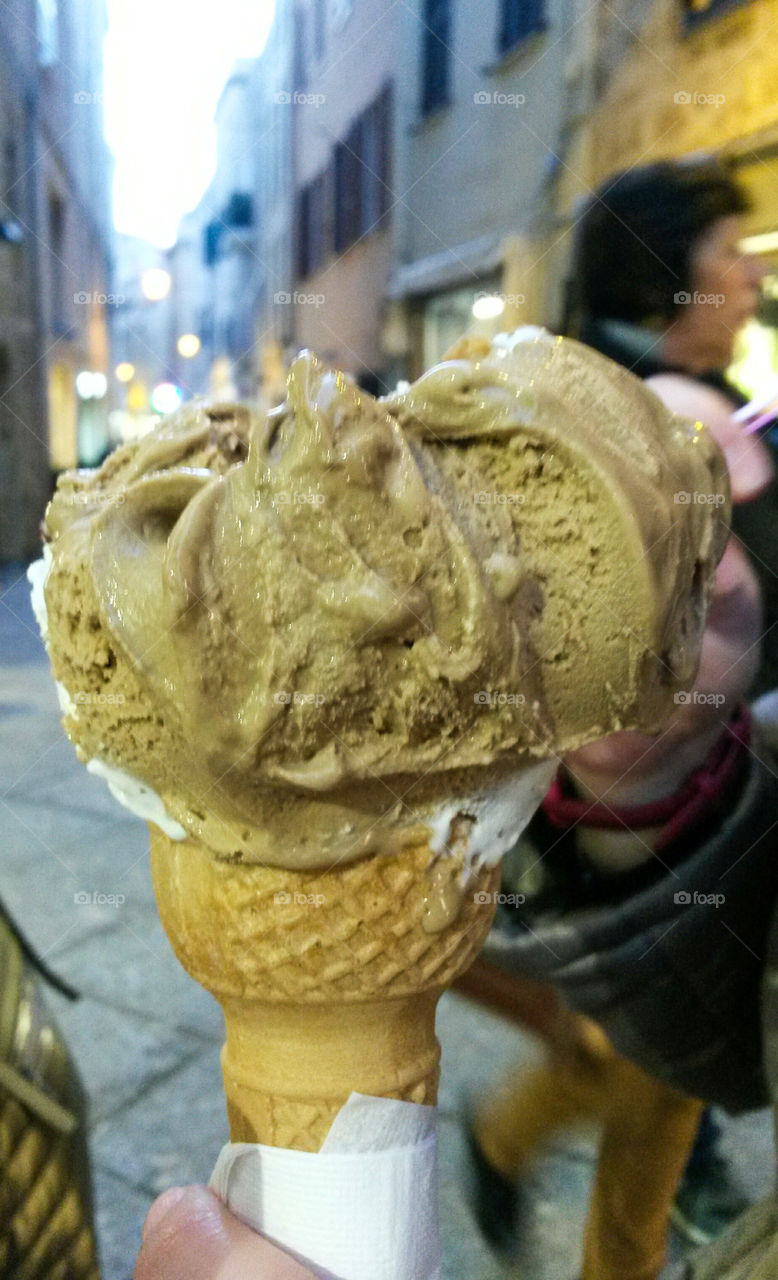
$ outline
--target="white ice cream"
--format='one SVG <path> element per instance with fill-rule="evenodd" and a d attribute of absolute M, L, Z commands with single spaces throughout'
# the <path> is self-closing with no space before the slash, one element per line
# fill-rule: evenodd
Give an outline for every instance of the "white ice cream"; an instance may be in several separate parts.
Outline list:
<path fill-rule="evenodd" d="M 52 553 L 49 544 L 44 544 L 42 557 L 27 568 L 27 577 L 31 587 L 31 604 L 42 639 L 48 650 L 48 616 L 44 590 L 45 584 L 52 562 Z M 78 719 L 77 707 L 69 692 L 61 682 L 55 681 L 59 704 L 63 715 Z"/>
<path fill-rule="evenodd" d="M 65 686 L 59 681 L 55 681 L 59 704 L 63 715 L 77 719 L 78 715 L 76 705 Z"/>
<path fill-rule="evenodd" d="M 466 798 L 458 798 L 445 805 L 430 823 L 430 848 L 437 854 L 449 853 L 464 854 L 468 875 L 483 865 L 495 865 L 514 845 L 534 814 L 549 789 L 559 762 L 552 760 L 525 766 L 494 787 Z M 473 819 L 464 848 L 461 836 L 454 835 L 452 827 L 456 820 L 463 818 Z"/>
<path fill-rule="evenodd" d="M 493 346 L 510 351 L 522 343 L 536 341 L 540 338 L 546 338 L 551 344 L 554 340 L 553 335 L 541 326 L 531 325 L 524 325 L 510 332 L 497 333 L 493 340 Z"/>
<path fill-rule="evenodd" d="M 28 566 L 27 577 L 31 587 L 31 603 L 42 638 L 45 644 L 48 636 L 48 618 L 44 592 L 44 586 L 53 558 L 50 546 L 44 544 L 42 557 Z"/>
<path fill-rule="evenodd" d="M 87 764 L 87 770 L 105 781 L 114 797 L 126 808 L 137 816 L 148 822 L 153 822 L 171 839 L 178 841 L 188 838 L 186 829 L 168 815 L 160 796 L 146 785 L 123 770 L 98 759 L 92 759 Z"/>

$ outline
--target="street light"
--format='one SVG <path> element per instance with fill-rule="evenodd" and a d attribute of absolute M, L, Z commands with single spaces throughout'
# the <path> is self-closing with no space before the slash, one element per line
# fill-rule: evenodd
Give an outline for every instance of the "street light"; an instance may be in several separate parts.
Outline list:
<path fill-rule="evenodd" d="M 163 415 L 174 412 L 180 405 L 183 399 L 183 395 L 180 388 L 174 384 L 167 382 L 158 384 L 153 390 L 150 399 L 152 408 L 158 413 Z"/>
<path fill-rule="evenodd" d="M 127 361 L 123 361 L 116 366 L 115 373 L 117 380 L 123 383 L 129 383 L 133 378 L 135 374 L 135 369 L 134 365 Z"/>
<path fill-rule="evenodd" d="M 144 297 L 150 301 L 160 301 L 166 298 L 169 294 L 172 282 L 170 273 L 163 268 L 153 267 L 144 270 L 141 276 L 141 287 Z"/>
<path fill-rule="evenodd" d="M 185 333 L 179 337 L 177 344 L 178 353 L 184 358 L 194 358 L 199 352 L 201 348 L 201 342 L 198 336 L 192 333 Z"/>
<path fill-rule="evenodd" d="M 485 320 L 495 318 L 502 314 L 505 308 L 505 303 L 503 298 L 498 295 L 492 294 L 480 294 L 474 301 L 471 309 L 474 318 L 478 320 Z"/>
<path fill-rule="evenodd" d="M 99 399 L 103 398 L 107 391 L 107 380 L 104 374 L 98 371 L 81 370 L 77 375 L 75 381 L 76 391 L 81 400 Z"/>

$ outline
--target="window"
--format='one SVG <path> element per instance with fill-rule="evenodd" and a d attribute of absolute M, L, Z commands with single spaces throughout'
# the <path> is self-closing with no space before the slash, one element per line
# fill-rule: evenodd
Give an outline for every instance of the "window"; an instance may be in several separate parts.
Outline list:
<path fill-rule="evenodd" d="M 353 4 L 353 0 L 330 0 L 331 16 L 331 27 L 333 31 L 339 30 L 348 20 L 351 14 Z"/>
<path fill-rule="evenodd" d="M 314 33 L 314 55 L 318 62 L 324 58 L 326 39 L 327 11 L 327 0 L 314 0 L 313 21 Z"/>
<path fill-rule="evenodd" d="M 345 141 L 336 144 L 334 156 L 334 247 L 337 252 L 343 252 L 361 236 L 362 180 L 362 118 L 358 118 L 351 127 Z"/>
<path fill-rule="evenodd" d="M 293 88 L 298 90 L 304 89 L 307 82 L 307 27 L 306 14 L 302 9 L 298 8 L 295 13 L 295 27 L 294 44 L 292 54 L 292 66 Z"/>
<path fill-rule="evenodd" d="M 219 220 L 211 220 L 203 229 L 203 262 L 206 267 L 213 267 L 219 257 L 220 243 L 223 225 Z"/>
<path fill-rule="evenodd" d="M 253 226 L 253 202 L 250 193 L 239 191 L 233 191 L 221 215 L 221 220 L 230 227 L 239 228 L 249 228 Z"/>
<path fill-rule="evenodd" d="M 214 325 L 212 308 L 209 306 L 201 309 L 199 314 L 198 329 L 203 347 L 208 347 L 212 345 L 214 337 Z"/>
<path fill-rule="evenodd" d="M 365 113 L 363 120 L 362 139 L 362 173 L 361 234 L 365 234 L 372 230 L 389 208 L 391 201 L 390 183 L 391 177 L 391 120 L 392 98 L 391 86 L 386 86 Z"/>
<path fill-rule="evenodd" d="M 502 0 L 498 46 L 501 53 L 507 53 L 531 35 L 545 29 L 544 0 Z"/>
<path fill-rule="evenodd" d="M 37 20 L 38 62 L 40 66 L 52 66 L 58 61 L 59 52 L 58 31 L 58 0 L 37 0 Z"/>
<path fill-rule="evenodd" d="M 3 147 L 3 169 L 2 208 L 0 208 L 0 222 L 4 227 L 7 216 L 11 216 L 17 211 L 21 212 L 24 207 L 24 186 L 19 177 L 20 168 L 16 141 L 10 137 L 5 140 Z"/>
<path fill-rule="evenodd" d="M 388 84 L 370 105 L 352 124 L 345 140 L 336 144 L 334 156 L 334 249 L 342 253 L 357 240 L 375 230 L 391 205 L 392 87 Z"/>
<path fill-rule="evenodd" d="M 743 5 L 748 0 L 682 0 L 682 5 L 684 24 L 687 28 L 692 28 L 709 19 L 715 18 Z"/>
<path fill-rule="evenodd" d="M 64 307 L 64 279 L 65 225 L 66 211 L 64 199 L 56 193 L 50 192 L 48 198 L 48 233 L 51 267 L 52 331 L 61 337 L 67 329 Z"/>
<path fill-rule="evenodd" d="M 299 193 L 296 222 L 297 235 L 296 244 L 296 276 L 301 279 L 311 275 L 324 263 L 327 252 L 329 238 L 327 232 L 327 173 L 323 172 L 305 186 Z"/>
<path fill-rule="evenodd" d="M 427 116 L 450 102 L 450 81 L 451 5 L 450 0 L 424 0 L 422 15 L 422 75 L 421 114 Z"/>
<path fill-rule="evenodd" d="M 12 138 L 7 138 L 3 147 L 5 175 L 4 175 L 6 195 L 10 189 L 16 185 L 17 177 L 17 146 L 16 141 Z"/>

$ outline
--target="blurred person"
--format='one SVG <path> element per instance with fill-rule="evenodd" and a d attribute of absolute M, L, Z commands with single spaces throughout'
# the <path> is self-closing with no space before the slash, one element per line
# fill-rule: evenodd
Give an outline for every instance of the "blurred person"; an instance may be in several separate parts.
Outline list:
<path fill-rule="evenodd" d="M 652 164 L 609 179 L 591 201 L 579 225 L 570 288 L 567 328 L 582 340 L 648 381 L 663 400 L 668 395 L 676 412 L 710 423 L 731 467 L 737 461 L 739 490 L 733 510 L 732 532 L 745 549 L 762 589 L 766 625 L 761 644 L 760 666 L 751 692 L 754 697 L 778 685 L 778 552 L 774 533 L 778 516 L 778 485 L 769 482 L 778 462 L 778 447 L 772 432 L 761 438 L 745 435 L 728 416 L 746 400 L 726 376 L 738 332 L 757 312 L 764 269 L 758 260 L 739 249 L 748 199 L 727 166 L 692 160 Z"/>
<path fill-rule="evenodd" d="M 774 686 L 778 669 L 776 491 L 769 448 L 734 425 L 731 411 L 745 399 L 725 379 L 736 332 L 756 310 L 762 269 L 738 249 L 746 198 L 727 170 L 712 163 L 665 162 L 630 171 L 606 182 L 590 202 L 580 224 L 573 267 L 575 335 L 643 377 L 673 410 L 706 422 L 726 452 L 734 502 L 733 526 L 750 553 L 750 565 L 736 536 L 731 539 L 718 573 L 696 694 L 657 738 L 624 733 L 571 755 L 530 831 L 536 850 L 553 867 L 562 901 L 578 905 L 625 901 L 653 881 L 723 828 L 743 787 L 748 724 L 738 705 L 750 689 Z M 586 1280 L 638 1280 L 656 1276 L 664 1261 L 667 1216 L 699 1122 L 706 1081 L 685 1075 L 679 1091 L 670 1071 L 665 1086 L 619 1056 L 594 1024 L 552 1006 L 544 1031 L 551 1055 L 544 1067 L 511 1078 L 477 1111 L 470 1134 L 477 1173 L 477 1211 L 484 1233 L 504 1246 L 514 1233 L 520 1203 L 515 1183 L 544 1137 L 578 1120 L 596 1118 L 604 1127 L 587 1231 L 583 1274 Z M 743 1206 L 716 1151 L 717 1128 L 707 1114 L 679 1191 L 674 1216 L 694 1243 L 713 1237 Z M 758 1047 L 757 979 L 752 975 L 749 999 L 752 1074 L 761 1070 Z M 532 971 L 515 938 L 501 959 L 523 974 Z M 760 584 L 768 606 L 766 629 L 759 618 Z M 756 933 L 763 945 L 768 919 L 761 911 Z M 765 855 L 764 823 L 752 844 Z M 759 640 L 765 628 L 767 634 L 758 670 Z M 763 1100 L 752 1087 L 747 1106 Z"/>
<path fill-rule="evenodd" d="M 247 1227 L 236 1217 L 204 1186 L 171 1188 L 160 1196 L 151 1207 L 144 1224 L 142 1245 L 134 1272 L 134 1280 L 315 1280 L 313 1273 L 286 1253 Z"/>

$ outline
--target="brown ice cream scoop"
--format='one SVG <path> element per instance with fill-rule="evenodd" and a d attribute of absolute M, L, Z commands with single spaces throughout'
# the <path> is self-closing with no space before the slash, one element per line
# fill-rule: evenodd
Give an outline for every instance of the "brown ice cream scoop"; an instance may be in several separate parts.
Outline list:
<path fill-rule="evenodd" d="M 472 959 L 491 923 L 500 859 L 541 796 L 549 757 L 620 728 L 657 728 L 694 675 L 713 573 L 726 539 L 727 487 L 723 459 L 701 426 L 675 419 L 637 379 L 581 346 L 532 329 L 483 348 L 468 345 L 401 394 L 378 402 L 306 353 L 291 367 L 286 405 L 267 418 L 241 406 L 189 406 L 144 440 L 118 451 L 97 472 L 64 477 L 48 512 L 51 565 L 45 584 L 50 652 L 66 705 L 65 726 L 83 758 L 97 763 L 136 809 L 152 815 L 152 869 L 162 921 L 181 962 L 223 1004 L 227 1031 L 223 1068 L 232 1139 L 316 1151 L 351 1091 L 432 1104 L 436 1099 L 438 1055 L 433 1019 L 438 994 Z"/>
<path fill-rule="evenodd" d="M 726 540 L 727 482 L 722 456 L 702 427 L 676 418 L 634 377 L 577 343 L 530 329 L 440 364 L 405 392 L 379 402 L 305 353 L 292 364 L 286 404 L 267 417 L 242 406 L 188 406 L 143 440 L 120 449 L 97 471 L 62 478 L 46 519 L 52 562 L 45 586 L 53 669 L 70 698 L 64 726 L 84 759 L 122 770 L 157 795 L 175 824 L 223 858 L 306 870 L 426 840 L 442 807 L 503 785 L 518 768 L 620 729 L 656 729 L 672 707 L 673 693 L 693 681 L 713 572 Z"/>

